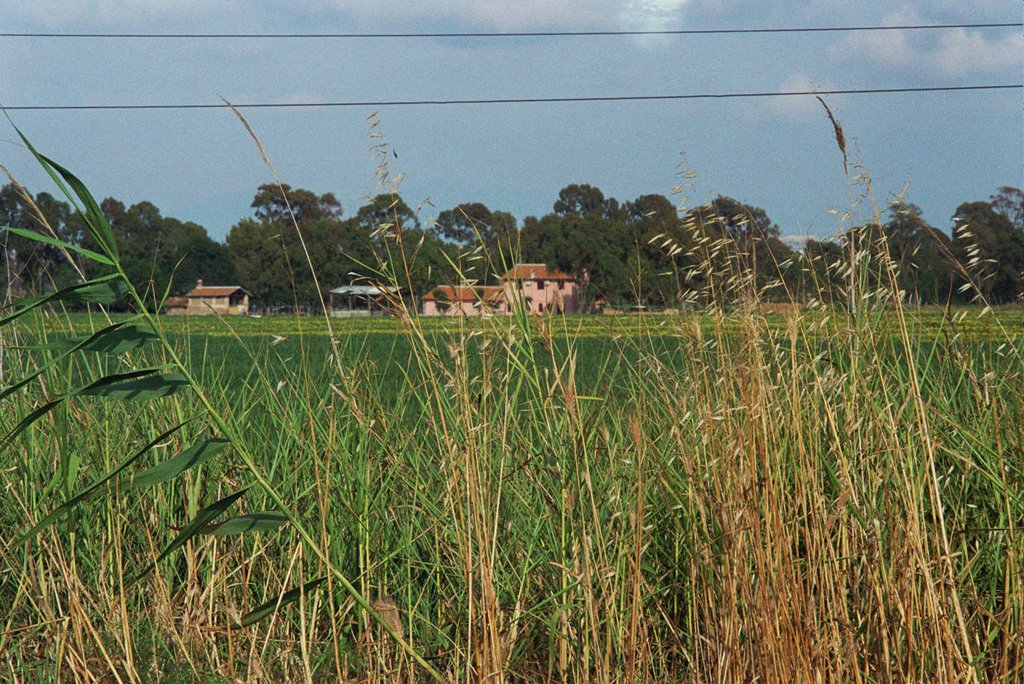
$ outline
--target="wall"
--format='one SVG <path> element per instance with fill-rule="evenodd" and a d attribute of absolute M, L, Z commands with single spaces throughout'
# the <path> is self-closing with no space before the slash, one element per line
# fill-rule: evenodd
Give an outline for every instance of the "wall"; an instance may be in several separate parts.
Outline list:
<path fill-rule="evenodd" d="M 523 299 L 529 301 L 529 312 L 537 314 L 549 313 L 553 307 L 565 313 L 578 313 L 580 309 L 579 286 L 577 282 L 569 280 L 516 280 L 518 281 L 503 281 L 503 290 L 507 300 L 512 301 Z"/>

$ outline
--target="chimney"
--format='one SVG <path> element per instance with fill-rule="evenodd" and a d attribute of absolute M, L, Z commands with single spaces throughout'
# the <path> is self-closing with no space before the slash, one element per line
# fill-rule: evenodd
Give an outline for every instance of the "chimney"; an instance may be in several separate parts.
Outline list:
<path fill-rule="evenodd" d="M 197 289 L 199 289 L 203 288 L 203 281 L 200 277 L 198 280 L 197 278 Z"/>

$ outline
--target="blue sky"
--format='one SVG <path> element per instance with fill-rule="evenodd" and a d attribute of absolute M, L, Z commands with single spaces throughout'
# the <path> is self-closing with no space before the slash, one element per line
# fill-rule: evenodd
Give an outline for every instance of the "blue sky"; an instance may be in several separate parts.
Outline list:
<path fill-rule="evenodd" d="M 581 96 L 956 85 L 1021 82 L 1024 42 L 1019 29 L 840 34 L 383 41 L 151 41 L 0 38 L 0 105 L 212 103 L 221 95 L 234 102 Z M 570 183 L 590 183 L 622 201 L 684 185 L 679 201 L 693 207 L 721 193 L 764 208 L 786 234 L 830 235 L 851 200 L 830 125 L 816 100 L 803 98 L 405 108 L 380 108 L 378 129 L 393 151 L 391 173 L 404 173 L 400 191 L 424 221 L 459 202 L 478 201 L 522 217 L 549 212 L 560 188 Z M 36 0 L 29 2 L 0 1 L 3 31 L 132 32 L 329 32 L 704 28 L 995 22 L 1021 21 L 1018 0 L 918 0 L 907 2 L 700 0 L 439 1 L 303 0 L 268 2 L 185 0 Z M 248 209 L 256 187 L 271 179 L 247 133 L 229 111 L 12 112 L 14 120 L 39 148 L 77 172 L 97 195 L 154 202 L 165 214 L 201 223 L 219 240 Z M 958 203 L 986 198 L 1002 185 L 1024 186 L 1021 90 L 917 95 L 848 95 L 827 98 L 849 139 L 851 155 L 872 179 L 873 199 L 881 208 L 899 192 L 924 209 L 926 219 L 946 231 Z M 373 108 L 245 110 L 283 181 L 319 192 L 334 192 L 350 215 L 377 187 L 367 119 Z M 0 132 L 0 162 L 33 191 L 52 190 L 5 124 Z M 681 162 L 694 177 L 678 176 Z"/>

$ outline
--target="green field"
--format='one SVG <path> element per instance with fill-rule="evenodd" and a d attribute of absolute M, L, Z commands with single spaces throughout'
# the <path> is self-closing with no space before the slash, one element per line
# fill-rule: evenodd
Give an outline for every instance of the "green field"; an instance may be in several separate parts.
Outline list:
<path fill-rule="evenodd" d="M 0 428 L 5 435 L 42 402 L 108 374 L 181 360 L 193 383 L 170 396 L 140 402 L 74 396 L 47 413 L 0 451 L 3 545 L 0 561 L 0 666 L 11 680 L 235 681 L 244 679 L 422 681 L 434 670 L 444 679 L 535 681 L 700 681 L 823 678 L 842 681 L 1013 679 L 1023 675 L 1024 557 L 1024 314 L 1018 309 L 915 312 L 879 307 L 855 317 L 819 309 L 767 314 L 752 309 L 679 315 L 428 320 L 283 318 L 241 319 L 166 317 L 158 321 L 167 342 L 118 355 L 81 354 L 59 359 L 37 380 L 3 400 Z M 106 326 L 104 315 L 29 315 L 2 330 L 4 387 L 59 355 L 55 342 Z M 131 583 L 204 507 L 244 486 L 252 486 L 230 514 L 289 509 L 289 525 L 238 535 L 199 534 L 156 563 L 154 571 Z M 158 485 L 136 487 L 140 471 L 225 428 L 233 442 L 214 458 Z M 19 535 L 176 423 L 189 422 L 28 541 Z M 317 577 L 328 581 L 251 626 L 237 625 L 247 611 Z"/>
<path fill-rule="evenodd" d="M 254 363 L 261 366 L 273 382 L 289 379 L 300 362 L 306 377 L 318 375 L 317 360 L 332 360 L 335 350 L 344 365 L 354 365 L 374 373 L 377 387 L 398 389 L 410 367 L 410 348 L 415 342 L 404 323 L 390 316 L 342 319 L 304 316 L 280 316 L 267 318 L 166 316 L 159 321 L 170 341 L 195 361 L 196 372 L 231 383 L 244 382 Z M 592 388 L 615 385 L 622 376 L 618 367 L 649 355 L 670 368 L 683 369 L 696 344 L 710 338 L 733 339 L 747 331 L 750 322 L 746 312 L 737 311 L 710 316 L 702 313 L 639 315 L 575 316 L 532 320 L 532 333 L 540 340 L 548 336 L 556 353 L 533 357 L 539 363 L 563 360 L 570 349 L 579 370 L 576 380 Z M 911 343 L 921 353 L 955 339 L 973 351 L 995 350 L 1008 342 L 1019 350 L 1024 334 L 1024 306 L 989 309 L 965 307 L 950 311 L 932 308 L 904 312 Z M 788 343 L 794 324 L 800 329 L 794 344 L 803 349 L 828 349 L 834 339 L 850 337 L 854 320 L 841 312 L 814 309 L 789 313 L 758 313 L 756 334 L 776 343 Z M 469 351 L 475 350 L 474 338 L 510 327 L 507 319 L 475 319 L 419 318 L 416 326 L 435 349 L 467 338 Z M 106 317 L 74 314 L 40 321 L 24 326 L 24 333 L 38 339 L 89 334 L 111 321 L 128 320 L 129 316 L 116 314 Z M 899 346 L 900 329 L 894 317 L 876 311 L 859 322 L 863 333 L 879 339 L 884 346 Z M 336 368 L 324 362 L 326 382 Z M 477 354 L 469 353 L 469 363 L 476 363 Z"/>

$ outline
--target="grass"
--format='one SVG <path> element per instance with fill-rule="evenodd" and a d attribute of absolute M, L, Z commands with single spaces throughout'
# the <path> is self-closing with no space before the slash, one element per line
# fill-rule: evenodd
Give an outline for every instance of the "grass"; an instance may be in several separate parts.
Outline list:
<path fill-rule="evenodd" d="M 740 332 L 744 325 L 744 312 L 738 309 L 715 317 L 703 315 L 703 311 L 649 314 L 639 315 L 571 315 L 558 318 L 551 330 L 553 337 L 579 339 L 590 338 L 605 339 L 636 335 L 667 337 L 691 335 L 695 323 L 706 336 L 719 328 L 729 333 Z M 1003 341 L 1024 329 L 1024 310 L 1018 305 L 1007 305 L 983 311 L 980 307 L 961 307 L 950 313 L 941 307 L 926 307 L 903 310 L 903 314 L 919 336 L 928 337 L 942 336 L 947 331 L 977 341 Z M 306 316 L 280 316 L 260 318 L 238 317 L 176 316 L 162 317 L 162 327 L 170 336 L 196 336 L 202 339 L 221 337 L 321 336 L 330 334 L 325 318 Z M 407 331 L 399 319 L 387 316 L 335 319 L 333 325 L 339 336 L 386 335 L 406 338 Z M 36 321 L 25 326 L 25 332 L 40 336 L 48 331 L 82 334 L 92 331 L 108 320 L 83 313 L 71 313 L 60 317 Z M 805 336 L 832 335 L 851 324 L 851 318 L 831 309 L 803 309 L 799 318 L 814 329 L 805 330 Z M 484 330 L 484 318 L 456 322 L 449 318 L 421 318 L 419 325 L 425 333 L 451 334 L 463 329 Z M 762 324 L 775 333 L 786 333 L 790 315 L 770 309 L 760 312 Z M 876 333 L 899 334 L 898 320 L 890 316 L 875 316 Z M 129 314 L 114 314 L 108 317 L 114 321 L 130 319 Z"/>
<path fill-rule="evenodd" d="M 511 680 L 664 680 L 828 677 L 841 680 L 1008 678 L 1021 674 L 1022 413 L 1020 335 L 997 345 L 983 317 L 966 335 L 937 313 L 911 320 L 905 341 L 885 311 L 876 314 L 885 325 L 842 326 L 823 336 L 814 311 L 783 317 L 749 312 L 617 319 L 431 321 L 421 330 L 385 320 L 337 322 L 342 364 L 330 364 L 331 343 L 316 321 L 229 320 L 240 335 L 199 333 L 214 320 L 163 319 L 174 341 L 220 410 L 240 416 L 247 443 L 330 557 L 366 596 L 390 606 L 402 633 L 449 678 L 477 680 L 498 673 Z M 139 498 L 112 489 L 106 502 L 87 502 L 68 523 L 3 554 L 3 648 L 11 678 L 87 678 L 104 671 L 124 678 L 418 679 L 413 664 L 333 586 L 249 630 L 231 630 L 230 619 L 319 570 L 292 531 L 191 543 L 141 586 L 125 591 L 121 584 L 199 505 L 247 480 L 231 460 Z M 194 399 L 176 396 L 139 409 L 85 399 L 3 453 L 4 529 L 17 530 L 117 463 L 128 446 L 150 438 L 166 418 L 202 415 Z M 21 326 L 25 335 L 86 330 L 89 317 L 43 317 Z M 72 474 L 54 471 L 57 451 L 76 455 Z M 31 404 L 27 395 L 0 420 L 4 429 Z M 162 452 L 189 443 L 176 435 Z M 1020 312 L 1006 311 L 1001 322 L 1008 327 Z M 38 363 L 8 352 L 8 362 Z"/>
<path fill-rule="evenodd" d="M 762 279 L 742 270 L 749 258 L 726 238 L 716 241 L 693 225 L 701 288 L 680 300 L 731 303 L 660 316 L 544 317 L 426 320 L 399 309 L 395 320 L 152 318 L 142 311 L 130 321 L 148 326 L 150 345 L 116 354 L 61 353 L 53 342 L 110 325 L 102 309 L 84 316 L 41 308 L 0 329 L 0 382 L 4 387 L 42 367 L 47 372 L 3 400 L 0 434 L 7 435 L 41 403 L 80 389 L 0 448 L 0 666 L 11 681 L 476 681 L 1018 681 L 1024 678 L 1024 353 L 1024 315 L 1019 307 L 917 310 L 904 306 L 885 245 L 862 242 L 829 276 L 815 306 L 765 307 Z M 139 473 L 212 436 L 228 442 L 224 453 L 150 488 L 135 487 Z M 198 525 L 218 503 L 246 491 L 232 511 L 274 514 L 288 523 L 230 537 Z M 111 399 L 125 388 L 102 380 L 149 366 L 173 370 L 180 390 L 163 397 L 169 375 L 146 376 L 145 403 Z M 379 264 L 393 283 L 407 271 L 400 227 L 380 227 L 386 250 Z M 103 486 L 33 537 L 20 535 L 92 483 Z M 97 209 L 87 211 L 95 243 L 110 245 L 109 227 Z M 140 457 L 121 478 L 102 479 L 134 452 Z M 119 281 L 116 252 L 104 246 L 106 258 Z M 247 624 L 260 606 L 267 618 Z"/>

